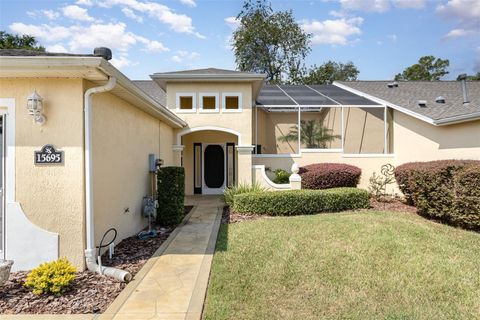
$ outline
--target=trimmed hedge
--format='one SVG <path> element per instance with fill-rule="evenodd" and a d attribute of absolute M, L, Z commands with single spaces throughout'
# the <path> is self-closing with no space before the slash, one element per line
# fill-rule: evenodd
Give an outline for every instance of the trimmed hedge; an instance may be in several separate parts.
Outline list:
<path fill-rule="evenodd" d="M 356 209 L 369 207 L 369 200 L 368 191 L 355 188 L 336 188 L 327 190 L 299 190 L 277 191 L 269 191 L 253 193 L 239 194 L 234 197 L 233 211 L 245 214 L 280 215 L 302 215 Z"/>
<path fill-rule="evenodd" d="M 470 160 L 443 160 L 437 161 L 408 163 L 397 167 L 395 171 L 395 176 L 399 185 L 400 190 L 404 193 L 408 201 L 416 206 L 420 215 L 439 220 L 449 224 L 462 227 L 468 229 L 480 230 L 480 161 Z"/>
<path fill-rule="evenodd" d="M 299 173 L 302 178 L 302 189 L 324 189 L 342 187 L 356 187 L 359 182 L 361 174 L 361 169 L 353 165 L 334 163 L 319 163 L 305 166 L 300 168 Z"/>
<path fill-rule="evenodd" d="M 157 222 L 163 225 L 168 226 L 175 225 L 181 222 L 184 217 L 185 175 L 183 167 L 172 167 L 163 167 L 158 170 L 157 174 L 158 196 L 159 207 L 157 210 Z"/>

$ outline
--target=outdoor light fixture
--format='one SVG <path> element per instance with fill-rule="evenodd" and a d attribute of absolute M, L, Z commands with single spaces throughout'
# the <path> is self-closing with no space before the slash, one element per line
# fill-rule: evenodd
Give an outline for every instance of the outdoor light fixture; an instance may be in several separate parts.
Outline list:
<path fill-rule="evenodd" d="M 28 97 L 27 102 L 27 107 L 29 114 L 33 116 L 34 118 L 34 122 L 40 125 L 44 124 L 46 120 L 45 116 L 41 113 L 43 109 L 43 99 L 34 89 L 34 92 Z"/>

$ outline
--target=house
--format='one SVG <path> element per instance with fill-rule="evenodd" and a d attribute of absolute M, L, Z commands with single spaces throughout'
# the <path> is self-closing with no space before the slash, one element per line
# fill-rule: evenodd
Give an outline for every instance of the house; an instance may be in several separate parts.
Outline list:
<path fill-rule="evenodd" d="M 100 47 L 94 55 L 81 55 L 41 53 L 22 50 L 0 50 L 0 105 L 2 169 L 1 256 L 15 261 L 16 270 L 30 269 L 42 262 L 66 256 L 80 268 L 88 266 L 103 235 L 111 226 L 118 230 L 117 241 L 136 233 L 146 225 L 142 212 L 142 198 L 151 193 L 151 159 L 161 159 L 164 165 L 184 166 L 186 175 L 186 194 L 221 194 L 228 185 L 257 182 L 271 189 L 290 189 L 290 184 L 280 185 L 271 182 L 272 171 L 279 168 L 289 170 L 293 164 L 303 165 L 322 162 L 350 163 L 363 169 L 360 187 L 367 188 L 369 176 L 384 164 L 398 165 L 406 162 L 453 158 L 480 159 L 480 82 L 399 82 L 375 81 L 337 82 L 330 85 L 269 85 L 264 83 L 265 75 L 212 68 L 172 72 L 152 73 L 151 80 L 131 81 L 109 63 L 110 51 Z M 44 108 L 32 108 L 40 96 Z"/>

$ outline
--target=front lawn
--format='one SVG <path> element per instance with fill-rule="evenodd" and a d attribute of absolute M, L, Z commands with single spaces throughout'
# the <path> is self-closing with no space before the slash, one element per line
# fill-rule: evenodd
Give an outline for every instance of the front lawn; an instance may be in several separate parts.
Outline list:
<path fill-rule="evenodd" d="M 445 226 L 409 213 L 364 211 L 289 217 L 279 217 L 232 224 L 223 224 L 219 233 L 204 312 L 204 319 L 480 319 L 480 234 Z"/>

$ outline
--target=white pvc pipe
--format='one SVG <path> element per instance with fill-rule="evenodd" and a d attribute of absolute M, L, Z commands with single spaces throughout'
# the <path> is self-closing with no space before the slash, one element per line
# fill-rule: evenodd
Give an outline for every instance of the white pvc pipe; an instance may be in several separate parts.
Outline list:
<path fill-rule="evenodd" d="M 93 163 L 92 150 L 91 123 L 92 114 L 91 116 L 92 96 L 94 94 L 109 91 L 115 87 L 116 83 L 116 77 L 109 77 L 108 81 L 105 85 L 91 88 L 86 91 L 84 97 L 84 124 L 85 172 L 86 222 L 86 246 L 85 255 L 87 268 L 91 271 L 115 278 L 122 281 L 130 281 L 132 277 L 130 273 L 116 268 L 104 267 L 98 265 L 96 259 L 94 237 L 94 221 L 93 198 L 93 189 L 92 185 L 93 175 L 92 161 Z"/>

